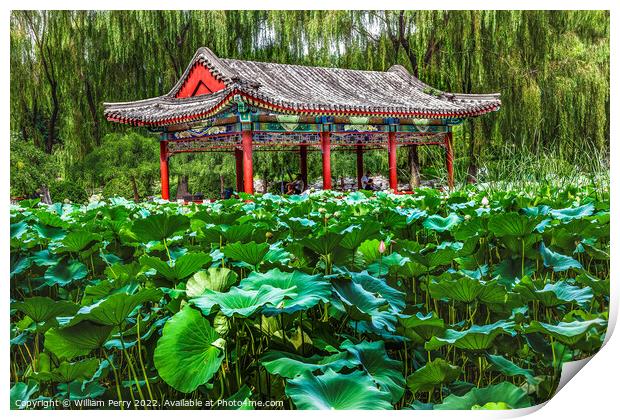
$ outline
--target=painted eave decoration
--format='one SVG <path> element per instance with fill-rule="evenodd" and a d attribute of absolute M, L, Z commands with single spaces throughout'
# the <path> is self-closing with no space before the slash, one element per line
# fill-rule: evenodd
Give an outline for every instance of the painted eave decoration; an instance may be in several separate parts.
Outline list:
<path fill-rule="evenodd" d="M 158 97 L 138 101 L 118 103 L 104 103 L 104 114 L 109 121 L 141 126 L 165 126 L 208 118 L 227 111 L 240 100 L 254 107 L 273 113 L 318 116 L 355 116 L 440 118 L 469 117 L 479 116 L 499 109 L 501 105 L 500 94 L 463 94 L 443 92 L 428 86 L 399 65 L 392 66 L 387 72 L 356 70 L 259 62 L 219 58 L 206 47 L 198 50 L 182 76 L 169 93 Z"/>

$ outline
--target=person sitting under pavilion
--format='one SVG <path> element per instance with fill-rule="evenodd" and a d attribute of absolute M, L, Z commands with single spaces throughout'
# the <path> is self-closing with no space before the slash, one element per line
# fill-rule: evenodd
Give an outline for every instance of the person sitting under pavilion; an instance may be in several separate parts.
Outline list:
<path fill-rule="evenodd" d="M 366 186 L 370 179 L 370 175 L 371 175 L 370 171 L 367 171 L 365 175 L 362 176 L 361 181 L 361 187 L 362 189 L 366 189 Z"/>
<path fill-rule="evenodd" d="M 371 178 L 369 178 L 365 185 L 364 189 L 366 190 L 373 191 L 377 191 L 378 189 L 376 185 L 374 184 L 374 180 Z"/>
<path fill-rule="evenodd" d="M 287 190 L 286 194 L 291 195 L 298 195 L 302 193 L 303 189 L 303 184 L 302 175 L 298 174 L 294 181 L 287 183 Z"/>

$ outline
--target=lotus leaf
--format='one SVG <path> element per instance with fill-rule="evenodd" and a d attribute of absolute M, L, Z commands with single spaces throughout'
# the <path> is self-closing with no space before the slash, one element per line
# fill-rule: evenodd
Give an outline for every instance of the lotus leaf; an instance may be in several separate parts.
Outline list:
<path fill-rule="evenodd" d="M 590 216 L 594 213 L 595 209 L 594 205 L 591 203 L 589 203 L 578 207 L 566 208 L 558 210 L 551 210 L 551 215 L 555 218 L 560 220 L 563 222 L 569 222 L 576 219 L 580 219 L 585 217 Z"/>
<path fill-rule="evenodd" d="M 523 215 L 519 215 L 518 213 L 502 213 L 491 216 L 488 223 L 488 230 L 498 237 L 510 236 L 521 237 L 525 237 L 531 233 L 538 223 L 538 221 Z"/>
<path fill-rule="evenodd" d="M 514 322 L 500 320 L 495 323 L 487 325 L 474 325 L 466 330 L 460 331 L 449 329 L 440 337 L 435 336 L 424 345 L 427 350 L 435 350 L 447 344 L 451 344 L 458 348 L 475 351 L 487 349 L 492 343 L 496 336 L 500 334 L 505 334 L 514 335 Z"/>
<path fill-rule="evenodd" d="M 299 242 L 301 245 L 307 248 L 320 255 L 328 255 L 339 245 L 342 238 L 340 234 L 333 232 L 327 232 L 322 235 L 315 237 L 308 237 L 302 238 Z"/>
<path fill-rule="evenodd" d="M 259 290 L 262 286 L 267 285 L 271 286 L 277 289 L 290 290 L 281 302 L 276 306 L 267 306 L 264 313 L 292 313 L 301 310 L 306 310 L 316 305 L 320 302 L 327 302 L 331 294 L 331 285 L 319 275 L 309 275 L 298 271 L 290 272 L 283 272 L 276 268 L 263 273 L 259 273 L 253 272 L 246 278 L 240 282 L 239 287 L 245 290 Z"/>
<path fill-rule="evenodd" d="M 601 329 L 607 326 L 607 321 L 599 318 L 583 321 L 576 320 L 571 322 L 560 322 L 555 325 L 537 321 L 532 321 L 530 325 L 524 331 L 528 333 L 535 332 L 541 332 L 551 336 L 559 341 L 568 345 L 573 345 L 582 339 L 591 328 Z"/>
<path fill-rule="evenodd" d="M 156 302 L 160 300 L 163 294 L 159 289 L 143 289 L 135 294 L 131 295 L 124 293 L 113 294 L 91 305 L 80 308 L 74 317 L 58 318 L 62 326 L 70 326 L 75 325 L 84 321 L 89 321 L 100 325 L 117 326 L 121 326 L 126 320 L 129 315 L 139 306 L 146 302 Z"/>
<path fill-rule="evenodd" d="M 221 226 L 221 235 L 223 236 L 227 243 L 234 243 L 239 242 L 243 243 L 249 240 L 255 228 L 252 224 L 246 223 L 246 224 L 227 226 L 229 225 L 225 225 Z"/>
<path fill-rule="evenodd" d="M 492 408 L 488 403 L 493 403 L 497 404 L 503 408 L 515 409 L 527 407 L 531 405 L 530 399 L 525 391 L 511 383 L 507 382 L 503 382 L 499 384 L 489 386 L 485 388 L 474 388 L 462 396 L 450 395 L 444 399 L 443 403 L 433 406 L 437 410 L 465 410 L 478 409 L 481 407 Z"/>
<path fill-rule="evenodd" d="M 188 281 L 186 285 L 186 291 L 187 297 L 191 298 L 201 295 L 206 290 L 211 290 L 219 292 L 224 292 L 237 282 L 237 273 L 226 268 L 211 267 L 206 271 L 200 271 L 194 274 Z"/>
<path fill-rule="evenodd" d="M 285 378 L 293 378 L 300 375 L 316 373 L 317 372 L 324 372 L 328 369 L 338 372 L 344 368 L 355 368 L 360 362 L 352 359 L 347 352 L 341 352 L 325 356 L 314 355 L 310 357 L 303 357 L 295 354 L 277 351 L 269 351 L 260 359 L 261 363 L 269 373 L 278 375 Z"/>
<path fill-rule="evenodd" d="M 221 338 L 206 318 L 204 318 L 200 312 L 186 306 L 166 322 L 162 335 L 158 342 L 154 354 L 154 364 L 162 379 L 177 390 L 184 393 L 193 392 L 199 386 L 208 382 L 217 372 L 224 357 L 220 342 Z"/>
<path fill-rule="evenodd" d="M 522 376 L 526 378 L 527 382 L 534 385 L 540 382 L 534 376 L 534 372 L 530 369 L 526 369 L 522 368 L 513 362 L 500 355 L 487 354 L 487 359 L 493 368 L 499 372 L 505 375 L 510 376 Z"/>
<path fill-rule="evenodd" d="M 11 279 L 27 270 L 27 269 L 31 267 L 33 261 L 31 257 L 20 258 L 15 256 L 16 255 L 11 255 L 10 264 L 10 277 Z"/>
<path fill-rule="evenodd" d="M 344 305 L 348 307 L 352 318 L 358 320 L 370 320 L 373 327 L 380 330 L 394 331 L 397 318 L 393 311 L 389 310 L 389 305 L 387 300 L 366 289 L 361 285 L 351 280 L 344 278 L 340 278 L 332 281 L 333 288 L 336 295 Z"/>
<path fill-rule="evenodd" d="M 538 288 L 536 284 L 528 277 L 524 277 L 514 288 L 514 291 L 520 294 L 524 301 L 538 301 L 543 305 L 549 307 L 570 303 L 575 303 L 583 307 L 583 306 L 591 301 L 593 297 L 593 293 L 590 287 L 581 288 L 570 284 L 566 281 L 559 281 L 555 283 L 546 283 L 542 288 Z"/>
<path fill-rule="evenodd" d="M 363 224 L 354 226 L 344 234 L 341 241 L 339 245 L 346 249 L 353 250 L 357 249 L 363 242 L 378 234 L 379 232 L 379 226 L 375 224 L 363 223 Z"/>
<path fill-rule="evenodd" d="M 74 400 L 95 399 L 102 396 L 106 392 L 106 388 L 102 386 L 97 382 L 73 381 L 69 383 L 62 383 L 58 385 L 59 395 L 66 399 Z"/>
<path fill-rule="evenodd" d="M 390 392 L 392 403 L 398 402 L 404 393 L 405 379 L 402 373 L 403 367 L 403 363 L 389 357 L 385 349 L 384 341 L 379 341 L 371 342 L 365 341 L 358 344 L 354 344 L 347 340 L 341 345 L 341 349 L 345 350 L 350 353 L 353 357 L 379 386 L 381 390 Z"/>
<path fill-rule="evenodd" d="M 450 231 L 451 230 L 460 223 L 463 219 L 455 213 L 451 213 L 446 217 L 442 217 L 438 215 L 434 215 L 430 216 L 423 222 L 423 226 L 428 229 L 440 232 Z"/>
<path fill-rule="evenodd" d="M 53 381 L 65 383 L 71 382 L 75 380 L 83 380 L 90 379 L 95 373 L 99 367 L 99 363 L 98 359 L 93 358 L 89 359 L 86 359 L 71 363 L 66 361 L 61 362 L 58 367 L 55 368 L 50 372 L 39 373 L 35 375 L 37 379 L 43 381 Z"/>
<path fill-rule="evenodd" d="M 328 368 L 323 375 L 317 376 L 306 374 L 287 381 L 286 388 L 286 395 L 290 397 L 297 408 L 302 410 L 309 409 L 334 410 L 365 410 L 392 409 L 389 393 L 378 389 L 370 377 L 362 371 L 357 371 L 347 374 L 339 374 Z"/>
<path fill-rule="evenodd" d="M 27 298 L 20 302 L 12 303 L 11 308 L 19 311 L 26 315 L 36 322 L 44 322 L 59 316 L 66 316 L 74 314 L 78 311 L 79 306 L 70 301 L 55 301 L 48 297 L 34 296 L 36 297 Z"/>
<path fill-rule="evenodd" d="M 450 364 L 443 359 L 438 358 L 429 362 L 409 376 L 407 378 L 407 385 L 413 393 L 420 392 L 429 392 L 439 385 L 450 383 L 455 381 L 461 375 L 461 368 Z"/>
<path fill-rule="evenodd" d="M 152 241 L 161 241 L 172 237 L 175 233 L 187 230 L 189 227 L 189 220 L 186 216 L 177 214 L 157 213 L 135 221 L 132 226 L 131 230 L 139 242 L 146 243 Z"/>
<path fill-rule="evenodd" d="M 186 278 L 192 275 L 211 262 L 212 260 L 211 256 L 207 254 L 199 252 L 191 252 L 183 255 L 178 258 L 172 264 L 154 257 L 146 256 L 140 257 L 140 264 L 148 268 L 154 269 L 161 275 L 170 281 L 178 281 Z"/>
<path fill-rule="evenodd" d="M 223 248 L 223 252 L 226 257 L 234 260 L 243 262 L 253 267 L 256 266 L 263 261 L 269 250 L 269 243 L 257 243 L 253 241 L 248 243 L 242 243 L 238 242 L 229 244 Z"/>
<path fill-rule="evenodd" d="M 10 237 L 11 239 L 16 238 L 20 238 L 28 229 L 28 225 L 26 222 L 22 221 L 18 223 L 14 223 L 10 224 Z"/>
<path fill-rule="evenodd" d="M 104 344 L 113 328 L 112 326 L 100 325 L 87 321 L 65 328 L 52 328 L 45 333 L 45 339 L 44 343 L 45 347 L 59 358 L 70 360 L 78 356 L 83 356 L 88 354 L 92 351 L 99 348 Z"/>
<path fill-rule="evenodd" d="M 438 280 L 433 280 L 429 285 L 429 290 L 433 298 L 438 299 L 449 299 L 461 302 L 470 303 L 477 299 L 484 287 L 482 283 L 478 280 L 463 276 L 455 279 L 445 278 L 438 278 Z"/>
<path fill-rule="evenodd" d="M 55 265 L 49 267 L 46 271 L 44 277 L 47 285 L 52 286 L 56 285 L 65 286 L 74 281 L 83 279 L 88 273 L 87 267 L 82 263 L 78 261 L 72 261 L 67 264 L 62 261 L 58 261 Z"/>
<path fill-rule="evenodd" d="M 94 242 L 100 241 L 101 237 L 98 235 L 90 232 L 84 231 L 72 231 L 63 238 L 61 242 L 62 246 L 61 245 L 60 251 L 67 252 L 71 252 L 76 253 L 81 251 L 87 247 Z"/>
<path fill-rule="evenodd" d="M 230 317 L 237 315 L 243 317 L 247 317 L 262 309 L 268 304 L 276 306 L 280 305 L 287 296 L 292 297 L 296 296 L 295 287 L 287 289 L 280 289 L 267 285 L 263 285 L 257 290 L 245 290 L 238 287 L 233 287 L 227 292 L 223 293 L 207 290 L 202 295 L 190 300 L 190 302 L 202 311 L 205 315 L 209 315 L 213 310 L 213 308 L 217 306 L 225 316 Z"/>
<path fill-rule="evenodd" d="M 543 242 L 541 242 L 540 247 L 540 252 L 543 257 L 543 262 L 545 267 L 551 267 L 556 272 L 564 271 L 568 270 L 572 268 L 577 269 L 582 268 L 581 264 L 578 261 L 571 257 L 554 252 L 547 248 Z"/>
<path fill-rule="evenodd" d="M 407 329 L 411 329 L 423 339 L 426 340 L 430 340 L 435 335 L 441 335 L 445 330 L 445 324 L 443 319 L 438 317 L 433 311 L 425 315 L 419 312 L 414 315 L 407 317 L 401 317 L 399 320 L 402 325 Z"/>
<path fill-rule="evenodd" d="M 18 382 L 13 385 L 10 390 L 10 410 L 18 410 L 26 408 L 27 405 L 34 393 L 38 391 L 39 387 L 36 382 L 31 380 L 28 383 Z"/>

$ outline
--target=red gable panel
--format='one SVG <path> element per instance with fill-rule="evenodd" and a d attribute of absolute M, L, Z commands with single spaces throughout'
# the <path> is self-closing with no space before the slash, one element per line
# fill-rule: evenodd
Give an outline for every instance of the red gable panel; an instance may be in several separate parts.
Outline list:
<path fill-rule="evenodd" d="M 225 84 L 221 81 L 216 79 L 208 69 L 207 67 L 197 62 L 190 71 L 184 83 L 175 96 L 175 97 L 179 98 L 196 96 L 206 94 L 210 94 L 221 90 L 225 88 Z"/>

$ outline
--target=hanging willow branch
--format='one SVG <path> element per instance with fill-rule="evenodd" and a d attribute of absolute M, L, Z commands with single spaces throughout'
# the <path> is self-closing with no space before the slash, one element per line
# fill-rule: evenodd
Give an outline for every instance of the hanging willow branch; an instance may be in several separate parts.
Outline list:
<path fill-rule="evenodd" d="M 570 162 L 581 150 L 597 149 L 607 151 L 609 134 L 609 13 L 604 11 L 181 11 L 14 11 L 11 16 L 11 131 L 33 140 L 49 153 L 59 147 L 65 164 L 81 159 L 99 145 L 102 136 L 119 128 L 103 120 L 100 104 L 104 101 L 125 101 L 161 95 L 173 85 L 198 46 L 207 46 L 221 57 L 374 70 L 386 70 L 394 64 L 401 64 L 429 84 L 446 91 L 479 92 L 497 91 L 502 93 L 503 109 L 460 131 L 456 140 L 457 156 L 467 156 L 473 178 L 481 162 L 494 158 L 505 145 L 513 145 L 526 153 L 552 152 Z"/>

